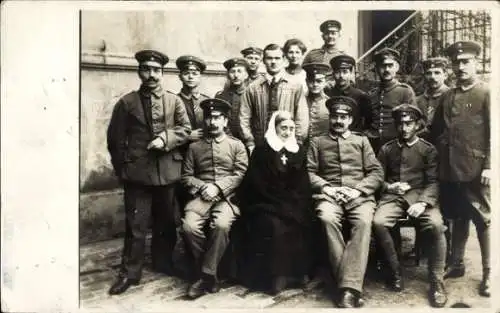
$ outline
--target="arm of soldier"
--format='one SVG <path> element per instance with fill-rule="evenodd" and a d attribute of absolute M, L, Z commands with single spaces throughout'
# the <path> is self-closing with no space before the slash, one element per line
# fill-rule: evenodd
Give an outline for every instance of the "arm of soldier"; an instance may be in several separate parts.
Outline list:
<path fill-rule="evenodd" d="M 111 162 L 115 172 L 116 176 L 120 177 L 122 168 L 125 161 L 127 144 L 127 133 L 126 129 L 127 121 L 127 113 L 125 107 L 125 103 L 121 100 L 120 100 L 115 104 L 107 131 L 107 147 L 111 157 Z"/>
<path fill-rule="evenodd" d="M 189 138 L 189 134 L 191 130 L 190 122 L 186 111 L 181 99 L 177 96 L 175 96 L 175 106 L 174 116 L 175 126 L 165 131 L 160 133 L 159 136 L 163 140 L 165 144 L 163 150 L 168 152 L 181 145 L 187 142 Z"/>
<path fill-rule="evenodd" d="M 431 122 L 429 124 L 428 135 L 427 139 L 434 145 L 437 146 L 438 142 L 437 141 L 438 137 L 443 133 L 444 129 L 444 114 L 445 96 L 441 96 L 435 109 L 435 112 Z"/>
<path fill-rule="evenodd" d="M 240 184 L 246 172 L 248 165 L 248 160 L 247 153 L 245 147 L 242 142 L 238 140 L 233 146 L 234 152 L 233 158 L 234 164 L 232 175 L 227 176 L 215 182 L 216 187 L 217 186 L 224 196 L 231 194 Z"/>
<path fill-rule="evenodd" d="M 430 145 L 423 153 L 425 162 L 425 186 L 417 201 L 425 203 L 430 207 L 435 206 L 438 200 L 438 187 L 439 189 L 437 176 L 438 174 L 438 154 L 436 148 Z"/>
<path fill-rule="evenodd" d="M 205 184 L 205 182 L 195 177 L 195 157 L 193 147 L 189 146 L 185 157 L 183 161 L 181 180 L 182 185 L 186 188 L 191 195 L 196 195 Z"/>
<path fill-rule="evenodd" d="M 296 95 L 295 104 L 295 114 L 296 132 L 296 136 L 297 140 L 301 145 L 304 140 L 306 140 L 309 126 L 309 110 L 306 98 L 302 87 L 298 89 Z"/>
<path fill-rule="evenodd" d="M 251 152 L 255 146 L 255 141 L 251 129 L 251 116 L 252 112 L 251 108 L 252 104 L 251 88 L 248 88 L 245 92 L 241 100 L 239 116 L 240 121 L 241 125 L 241 132 L 243 140 L 246 146 L 249 150 Z"/>
<path fill-rule="evenodd" d="M 307 168 L 309 175 L 313 191 L 317 193 L 322 193 L 323 187 L 328 185 L 327 181 L 318 175 L 319 167 L 318 139 L 317 137 L 311 139 L 309 148 L 307 154 Z"/>
<path fill-rule="evenodd" d="M 365 176 L 354 188 L 358 190 L 365 195 L 369 195 L 373 194 L 377 190 L 378 190 L 384 181 L 384 171 L 373 150 L 368 140 L 368 138 L 363 136 L 362 139 L 362 154 L 363 162 L 364 166 Z"/>
<path fill-rule="evenodd" d="M 490 111 L 490 94 L 489 89 L 485 96 L 484 105 L 484 120 L 485 122 L 483 126 L 485 130 L 485 137 L 487 145 L 485 155 L 485 159 L 481 176 L 481 183 L 485 185 L 490 185 L 491 172 L 490 167 L 491 169 L 490 152 L 490 116 L 491 118 Z"/>
<path fill-rule="evenodd" d="M 382 183 L 381 190 L 383 192 L 391 192 L 390 188 L 391 184 L 387 181 L 388 177 L 387 178 L 388 169 L 387 171 L 388 162 L 387 158 L 388 156 L 387 151 L 387 147 L 388 146 L 384 145 L 379 149 L 377 156 L 378 161 L 379 161 L 384 172 L 384 182 Z"/>
<path fill-rule="evenodd" d="M 364 130 L 368 128 L 371 122 L 371 100 L 369 96 L 364 92 L 363 91 L 360 97 L 359 110 L 362 130 Z"/>

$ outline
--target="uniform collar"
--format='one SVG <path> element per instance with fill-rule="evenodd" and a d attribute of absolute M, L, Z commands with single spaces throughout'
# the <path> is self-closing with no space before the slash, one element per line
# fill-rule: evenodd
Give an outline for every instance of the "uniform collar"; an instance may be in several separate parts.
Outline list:
<path fill-rule="evenodd" d="M 184 88 L 182 88 L 179 94 L 180 94 L 180 96 L 187 100 L 191 100 L 191 98 L 198 100 L 201 95 L 201 93 L 197 90 L 189 95 L 185 93 L 185 92 Z"/>
<path fill-rule="evenodd" d="M 217 143 L 219 143 L 226 139 L 228 135 L 224 134 L 222 136 L 215 138 L 214 138 L 207 136 L 205 137 L 205 141 L 208 143 L 212 143 L 214 141 Z"/>
<path fill-rule="evenodd" d="M 241 95 L 245 90 L 246 89 L 244 83 L 240 84 L 242 85 L 235 87 L 237 86 L 231 85 L 229 86 L 229 90 L 236 93 L 237 94 Z"/>
<path fill-rule="evenodd" d="M 332 51 L 332 52 L 327 51 L 330 50 L 326 47 L 325 43 L 321 48 L 321 50 L 325 53 L 333 53 L 339 51 L 339 49 L 335 46 Z"/>
<path fill-rule="evenodd" d="M 397 140 L 397 143 L 400 148 L 402 148 L 404 146 L 410 147 L 416 144 L 420 139 L 421 138 L 417 137 L 411 142 L 402 142 L 399 140 Z"/>
<path fill-rule="evenodd" d="M 444 83 L 443 85 L 431 94 L 430 95 L 429 90 L 425 90 L 424 93 L 424 97 L 427 98 L 436 98 L 442 95 L 445 91 L 449 89 Z"/>
<path fill-rule="evenodd" d="M 347 95 L 351 93 L 352 86 L 350 83 L 346 88 L 342 89 L 336 84 L 333 88 L 337 90 L 340 93 L 344 95 Z"/>
<path fill-rule="evenodd" d="M 163 93 L 163 89 L 161 84 L 157 84 L 159 85 L 153 89 L 148 89 L 150 88 L 146 87 L 143 85 L 140 86 L 139 93 L 144 96 L 148 97 L 153 96 L 157 98 L 159 98 L 161 97 Z"/>
<path fill-rule="evenodd" d="M 399 81 L 395 79 L 388 83 L 382 82 L 381 84 L 382 88 L 386 91 L 388 91 L 392 89 L 398 85 L 399 83 Z"/>
<path fill-rule="evenodd" d="M 307 97 L 309 99 L 315 101 L 321 100 L 327 98 L 326 94 L 322 91 L 318 94 L 311 94 L 308 90 Z"/>
<path fill-rule="evenodd" d="M 348 130 L 339 136 L 343 138 L 344 139 L 346 139 L 353 133 L 349 130 Z M 329 135 L 329 136 L 335 140 L 339 139 L 337 138 L 339 137 L 335 135 L 330 132 Z"/>
<path fill-rule="evenodd" d="M 476 78 L 474 78 L 469 85 L 462 84 L 458 82 L 457 83 L 457 87 L 459 87 L 462 91 L 466 91 L 472 88 L 478 84 L 479 80 Z"/>
<path fill-rule="evenodd" d="M 265 80 L 262 82 L 266 82 L 270 85 L 273 79 L 273 77 L 275 78 L 275 82 L 278 83 L 282 80 L 284 81 L 288 81 L 288 80 L 285 74 L 287 72 L 283 70 L 274 76 L 270 75 L 269 73 L 265 73 Z"/>

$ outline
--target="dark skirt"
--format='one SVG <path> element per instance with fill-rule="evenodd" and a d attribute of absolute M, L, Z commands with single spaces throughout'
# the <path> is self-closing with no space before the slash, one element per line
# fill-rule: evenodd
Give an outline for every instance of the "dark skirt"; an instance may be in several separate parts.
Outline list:
<path fill-rule="evenodd" d="M 309 273 L 310 269 L 312 256 L 310 234 L 310 229 L 303 226 L 291 220 L 280 218 L 266 212 L 252 214 L 244 218 L 245 230 L 244 240 L 245 248 L 241 266 L 242 282 L 250 288 L 267 288 L 274 278 L 278 276 L 285 276 L 291 278 L 301 278 Z"/>

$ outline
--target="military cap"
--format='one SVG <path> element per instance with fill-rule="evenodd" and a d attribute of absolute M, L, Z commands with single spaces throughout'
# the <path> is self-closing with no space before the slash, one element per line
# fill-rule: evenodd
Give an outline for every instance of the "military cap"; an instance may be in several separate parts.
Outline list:
<path fill-rule="evenodd" d="M 336 96 L 329 98 L 325 103 L 325 104 L 329 111 L 330 115 L 334 113 L 349 114 L 351 114 L 356 110 L 357 106 L 357 102 L 353 98 L 342 96 Z"/>
<path fill-rule="evenodd" d="M 218 112 L 226 116 L 227 116 L 229 111 L 231 108 L 231 104 L 228 102 L 222 99 L 216 98 L 210 98 L 202 101 L 201 100 L 200 106 L 203 110 L 204 116 L 207 116 L 212 114 L 212 112 Z"/>
<path fill-rule="evenodd" d="M 314 62 L 312 63 L 307 63 L 302 65 L 302 67 L 306 73 L 307 77 L 313 76 L 315 74 L 321 74 L 326 75 L 331 72 L 331 71 L 330 67 L 326 64 L 324 63 Z"/>
<path fill-rule="evenodd" d="M 432 57 L 422 61 L 422 65 L 424 70 L 425 71 L 431 68 L 441 68 L 446 69 L 448 64 L 448 62 L 446 58 L 442 57 Z"/>
<path fill-rule="evenodd" d="M 321 32 L 324 32 L 328 30 L 328 28 L 333 27 L 337 28 L 340 32 L 341 28 L 341 24 L 339 21 L 335 20 L 328 20 L 324 22 L 319 27 Z"/>
<path fill-rule="evenodd" d="M 248 71 L 248 62 L 243 58 L 233 58 L 226 60 L 223 64 L 223 66 L 227 69 L 225 70 L 229 70 L 235 66 L 239 65 L 240 66 L 244 66 Z"/>
<path fill-rule="evenodd" d="M 355 62 L 356 63 L 354 58 L 350 56 L 345 54 L 341 54 L 334 57 L 330 60 L 330 64 L 333 70 L 334 69 L 347 68 L 351 68 L 355 66 Z"/>
<path fill-rule="evenodd" d="M 148 61 L 154 61 L 160 63 L 162 67 L 166 64 L 168 63 L 169 59 L 166 55 L 158 51 L 152 50 L 140 50 L 142 51 L 138 51 L 135 55 L 136 60 L 140 63 Z"/>
<path fill-rule="evenodd" d="M 399 64 L 400 60 L 400 53 L 396 50 L 389 48 L 382 48 L 382 49 L 378 51 L 374 54 L 373 59 L 376 64 L 384 63 L 387 60 L 392 60 L 390 59 L 397 61 Z"/>
<path fill-rule="evenodd" d="M 245 58 L 247 55 L 254 54 L 262 55 L 263 51 L 262 49 L 255 47 L 251 47 L 253 46 L 249 47 L 248 47 L 240 51 L 242 52 L 240 52 Z"/>
<path fill-rule="evenodd" d="M 202 59 L 195 56 L 189 55 L 184 55 L 177 58 L 176 63 L 177 68 L 182 71 L 183 70 L 185 70 L 188 66 L 192 65 L 196 66 L 202 73 L 206 68 L 206 64 Z"/>
<path fill-rule="evenodd" d="M 396 121 L 407 121 L 418 120 L 422 118 L 423 116 L 422 111 L 416 106 L 411 104 L 405 103 L 404 103 L 395 107 L 391 112 L 393 117 Z"/>
<path fill-rule="evenodd" d="M 450 58 L 454 59 L 463 58 L 461 59 L 474 57 L 480 54 L 481 49 L 481 45 L 479 43 L 472 41 L 458 41 L 451 45 L 446 48 L 445 52 Z"/>

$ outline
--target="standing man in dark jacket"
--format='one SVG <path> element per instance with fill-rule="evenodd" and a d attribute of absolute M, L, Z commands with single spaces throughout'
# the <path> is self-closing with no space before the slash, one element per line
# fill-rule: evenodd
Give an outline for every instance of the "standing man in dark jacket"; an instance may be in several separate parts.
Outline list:
<path fill-rule="evenodd" d="M 448 62 L 446 58 L 440 57 L 427 58 L 421 63 L 424 71 L 424 80 L 426 88 L 423 94 L 419 95 L 416 99 L 416 103 L 417 105 L 424 115 L 425 121 L 425 127 L 419 135 L 424 138 L 427 138 L 430 125 L 434 116 L 434 113 L 439 102 L 440 97 L 450 88 L 444 83 L 448 76 L 447 70 Z"/>
<path fill-rule="evenodd" d="M 382 249 L 388 264 L 387 282 L 390 288 L 395 291 L 403 291 L 403 279 L 396 249 L 392 238 L 389 229 L 394 227 L 398 219 L 406 217 L 417 220 L 420 226 L 419 230 L 428 238 L 430 291 L 429 300 L 433 307 L 443 307 L 447 301 L 447 297 L 443 282 L 446 248 L 443 219 L 438 205 L 437 152 L 433 145 L 417 136 L 417 132 L 422 128 L 422 112 L 414 105 L 403 104 L 393 109 L 393 117 L 395 121 L 399 136 L 382 146 L 377 157 L 384 168 L 385 180 L 382 190 L 382 195 L 374 216 L 373 228 L 376 237 Z"/>
<path fill-rule="evenodd" d="M 223 99 L 231 104 L 231 109 L 228 118 L 228 129 L 230 134 L 236 138 L 241 139 L 241 128 L 239 118 L 239 114 L 241 101 L 246 88 L 247 84 L 245 83 L 248 77 L 248 62 L 242 58 L 232 58 L 225 61 L 223 64 L 227 71 L 228 84 L 224 88 L 224 89 L 216 93 L 215 98 Z"/>
<path fill-rule="evenodd" d="M 354 87 L 351 81 L 355 70 L 355 58 L 345 54 L 341 54 L 334 57 L 330 60 L 330 64 L 333 71 L 333 75 L 335 82 L 335 87 L 325 90 L 325 92 L 329 97 L 340 96 L 345 96 L 354 99 L 358 104 L 357 110 L 353 115 L 354 120 L 351 126 L 351 130 L 358 131 L 364 130 L 364 121 L 368 118 L 364 117 L 370 114 L 370 99 L 364 91 Z"/>
<path fill-rule="evenodd" d="M 190 129 L 189 120 L 181 100 L 175 95 L 164 90 L 162 86 L 163 67 L 168 61 L 168 56 L 153 50 L 144 50 L 136 53 L 135 57 L 139 63 L 138 74 L 142 82 L 140 89 L 129 93 L 120 99 L 114 108 L 107 134 L 107 143 L 115 173 L 124 184 L 124 195 L 126 215 L 126 229 L 121 268 L 118 279 L 109 290 L 110 294 L 120 294 L 140 281 L 144 259 L 145 241 L 151 215 L 153 216 L 152 261 L 154 269 L 168 274 L 172 273 L 171 254 L 176 241 L 176 227 L 180 220 L 174 185 L 180 179 L 182 159 L 178 146 L 186 142 Z"/>
<path fill-rule="evenodd" d="M 371 103 L 369 112 L 365 117 L 365 133 L 370 140 L 373 148 L 376 152 L 385 143 L 397 137 L 397 132 L 395 128 L 392 116 L 392 109 L 403 103 L 415 105 L 415 95 L 413 90 L 409 85 L 402 83 L 397 80 L 396 75 L 399 70 L 400 55 L 398 51 L 388 48 L 384 48 L 375 53 L 374 57 L 375 67 L 380 80 L 380 85 L 375 92 L 370 95 Z"/>
<path fill-rule="evenodd" d="M 482 47 L 475 42 L 467 41 L 460 41 L 453 44 L 446 49 L 446 53 L 450 57 L 453 70 L 457 78 L 457 87 L 451 89 L 441 96 L 431 127 L 431 138 L 438 149 L 440 166 L 439 175 L 441 183 L 441 200 L 445 217 L 453 219 L 451 259 L 445 278 L 461 277 L 465 274 L 464 257 L 466 244 L 469 234 L 469 225 L 471 218 L 475 225 L 481 250 L 483 275 L 479 288 L 480 295 L 489 297 L 490 293 L 490 167 L 490 91 L 487 84 L 479 80 L 476 73 L 478 64 L 477 57 L 480 53 Z"/>
<path fill-rule="evenodd" d="M 353 99 L 346 97 L 334 97 L 327 100 L 326 104 L 330 113 L 330 131 L 328 135 L 312 138 L 309 149 L 307 166 L 314 194 L 315 208 L 326 232 L 329 258 L 333 276 L 337 279 L 338 288 L 341 293 L 338 299 L 338 306 L 348 308 L 359 307 L 363 304 L 362 291 L 368 257 L 373 215 L 376 204 L 374 194 L 383 181 L 383 170 L 366 137 L 349 131 L 349 127 L 352 122 L 352 112 L 356 105 Z M 349 241 L 344 241 L 343 230 L 346 221 L 351 227 Z"/>

